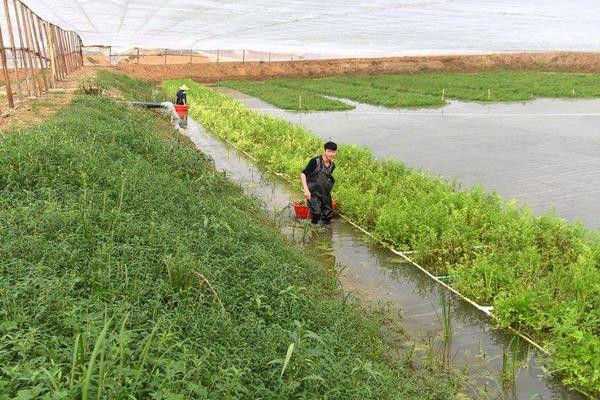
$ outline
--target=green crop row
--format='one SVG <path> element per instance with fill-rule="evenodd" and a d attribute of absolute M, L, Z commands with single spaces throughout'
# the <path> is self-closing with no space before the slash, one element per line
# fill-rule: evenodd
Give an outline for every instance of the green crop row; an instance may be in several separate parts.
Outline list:
<path fill-rule="evenodd" d="M 402 250 L 413 250 L 414 259 L 438 275 L 449 275 L 452 286 L 481 304 L 493 306 L 495 314 L 503 326 L 510 326 L 532 336 L 552 351 L 552 367 L 561 374 L 565 383 L 574 385 L 590 393 L 600 394 L 600 240 L 596 231 L 589 231 L 579 224 L 571 224 L 553 215 L 535 217 L 529 209 L 505 202 L 495 194 L 487 193 L 479 187 L 459 191 L 457 185 L 420 171 L 410 170 L 399 161 L 375 159 L 367 149 L 344 144 L 338 150 L 335 193 L 342 212 L 383 240 Z M 254 112 L 239 102 L 187 79 L 186 84 L 190 87 L 191 115 L 198 120 L 211 132 L 232 142 L 255 157 L 263 165 L 296 181 L 308 158 L 321 152 L 322 141 L 306 129 L 283 120 Z M 162 86 L 169 92 L 182 81 L 165 81 Z"/>
<path fill-rule="evenodd" d="M 338 100 L 330 99 L 314 92 L 302 90 L 298 88 L 288 88 L 276 85 L 269 81 L 263 82 L 234 80 L 232 81 L 224 81 L 219 83 L 220 86 L 230 88 L 254 96 L 282 109 L 288 110 L 311 111 L 332 111 L 353 109 L 354 107 Z"/>
<path fill-rule="evenodd" d="M 261 84 L 256 82 L 238 81 L 228 86 L 245 93 L 259 97 L 271 104 L 282 107 L 272 100 L 280 96 L 298 97 L 298 93 L 311 93 L 345 98 L 364 103 L 389 107 L 429 107 L 442 106 L 449 99 L 468 101 L 489 102 L 522 101 L 540 97 L 559 98 L 585 98 L 600 97 L 600 74 L 592 74 L 496 71 L 470 74 L 460 73 L 423 73 L 412 75 L 387 75 L 335 77 L 317 79 L 299 78 L 266 80 L 263 84 L 269 87 L 269 96 L 264 96 L 250 89 Z M 285 108 L 296 109 L 292 101 Z M 279 87 L 282 94 L 276 93 Z"/>
<path fill-rule="evenodd" d="M 454 378 L 423 368 L 409 370 L 392 358 L 376 318 L 332 289 L 327 275 L 319 265 L 304 256 L 261 216 L 261 204 L 217 172 L 207 158 L 183 141 L 166 121 L 102 97 L 84 97 L 40 126 L 0 138 L 0 351 L 0 399 L 329 399 L 455 398 Z"/>

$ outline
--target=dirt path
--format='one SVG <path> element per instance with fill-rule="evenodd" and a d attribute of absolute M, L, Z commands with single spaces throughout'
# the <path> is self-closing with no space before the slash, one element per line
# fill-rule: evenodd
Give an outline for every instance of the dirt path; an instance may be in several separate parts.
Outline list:
<path fill-rule="evenodd" d="M 69 104 L 76 92 L 81 81 L 87 77 L 93 76 L 97 70 L 93 68 L 84 68 L 73 73 L 65 80 L 58 83 L 58 87 L 38 98 L 28 99 L 17 105 L 16 109 L 3 109 L 3 113 L 0 116 L 0 132 L 29 127 L 39 124 L 49 117 Z"/>
<path fill-rule="evenodd" d="M 164 79 L 191 78 L 201 82 L 212 82 L 229 79 L 253 79 L 257 80 L 278 77 L 317 77 L 362 74 L 410 74 L 420 72 L 477 72 L 501 69 L 553 71 L 596 73 L 600 72 L 600 53 L 562 52 L 550 52 L 548 53 L 512 53 L 500 54 L 398 57 L 393 58 L 363 59 L 308 60 L 288 62 L 239 62 L 163 65 L 119 64 L 118 69 L 134 76 L 158 82 Z"/>

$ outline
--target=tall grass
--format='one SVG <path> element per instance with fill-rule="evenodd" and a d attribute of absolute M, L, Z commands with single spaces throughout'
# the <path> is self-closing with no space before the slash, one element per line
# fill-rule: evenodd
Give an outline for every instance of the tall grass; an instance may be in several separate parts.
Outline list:
<path fill-rule="evenodd" d="M 511 326 L 533 337 L 551 350 L 554 370 L 560 373 L 566 383 L 575 385 L 590 393 L 600 393 L 600 290 L 600 240 L 596 231 L 589 231 L 579 224 L 570 224 L 553 215 L 535 216 L 527 208 L 504 202 L 497 194 L 485 192 L 480 188 L 459 191 L 457 185 L 419 171 L 410 170 L 398 161 L 375 159 L 368 150 L 354 146 L 340 146 L 337 159 L 335 195 L 339 201 L 341 211 L 372 231 L 381 239 L 402 250 L 413 250 L 412 257 L 437 275 L 449 275 L 449 283 L 481 304 L 494 306 L 494 312 L 504 326 Z M 296 180 L 306 161 L 323 147 L 321 140 L 307 130 L 283 120 L 254 112 L 238 102 L 191 81 L 187 81 L 192 101 L 191 115 L 199 120 L 210 131 L 233 142 L 242 149 L 252 154 L 258 162 Z M 182 83 L 168 80 L 163 86 L 169 89 Z"/>
<path fill-rule="evenodd" d="M 0 382 L 0 398 L 145 399 L 220 399 L 397 398 L 448 399 L 456 395 L 446 376 L 425 370 L 405 370 L 390 358 L 377 322 L 367 311 L 331 293 L 328 274 L 304 256 L 261 217 L 262 205 L 215 171 L 208 159 L 181 142 L 166 123 L 147 112 L 131 110 L 104 97 L 77 98 L 71 106 L 40 126 L 2 138 L 0 149 Z"/>

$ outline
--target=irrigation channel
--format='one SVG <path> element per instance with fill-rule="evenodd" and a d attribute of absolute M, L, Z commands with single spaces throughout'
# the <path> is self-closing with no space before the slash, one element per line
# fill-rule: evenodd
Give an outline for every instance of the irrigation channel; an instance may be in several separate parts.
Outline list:
<path fill-rule="evenodd" d="M 452 101 L 444 107 L 432 109 L 391 109 L 338 99 L 356 106 L 354 110 L 329 112 L 290 112 L 284 111 L 254 97 L 226 88 L 218 88 L 221 92 L 242 102 L 250 108 L 277 116 L 302 125 L 321 137 L 341 143 L 352 143 L 369 147 L 375 156 L 396 158 L 415 168 L 421 168 L 434 174 L 457 180 L 468 186 L 478 183 L 488 190 L 495 190 L 506 199 L 516 199 L 519 203 L 529 205 L 537 215 L 555 208 L 558 215 L 571 221 L 579 220 L 590 228 L 600 228 L 600 209 L 597 204 L 600 193 L 600 137 L 597 132 L 600 121 L 600 99 L 586 100 L 540 99 L 524 103 L 519 102 L 487 104 Z"/>
<path fill-rule="evenodd" d="M 437 359 L 436 363 L 465 372 L 470 383 L 470 390 L 476 398 L 505 399 L 583 399 L 583 397 L 544 377 L 541 365 L 542 356 L 522 340 L 492 327 L 487 316 L 470 304 L 456 297 L 416 268 L 374 241 L 358 229 L 340 219 L 335 220 L 331 229 L 318 231 L 310 228 L 310 224 L 297 221 L 288 205 L 291 199 L 297 199 L 299 193 L 287 182 L 253 164 L 251 160 L 227 144 L 206 133 L 198 123 L 189 118 L 187 128 L 184 132 L 202 152 L 213 158 L 217 170 L 225 172 L 229 178 L 241 185 L 248 194 L 255 195 L 263 201 L 285 236 L 297 241 L 308 255 L 315 258 L 329 271 L 338 272 L 343 290 L 366 304 L 385 304 L 400 323 L 404 333 L 394 346 L 402 353 L 402 358 L 414 351 L 415 359 Z"/>

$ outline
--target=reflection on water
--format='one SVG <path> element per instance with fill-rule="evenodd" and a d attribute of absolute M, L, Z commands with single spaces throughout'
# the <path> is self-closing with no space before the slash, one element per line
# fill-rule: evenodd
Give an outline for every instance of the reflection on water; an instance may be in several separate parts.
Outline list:
<path fill-rule="evenodd" d="M 230 179 L 240 184 L 248 194 L 254 195 L 263 201 L 284 235 L 297 242 L 306 253 L 319 261 L 330 275 L 332 290 L 338 289 L 339 279 L 344 293 L 367 304 L 386 308 L 395 319 L 384 323 L 384 329 L 397 331 L 399 322 L 404 335 L 393 343 L 403 357 L 417 363 L 426 363 L 436 366 L 449 366 L 467 373 L 470 381 L 468 391 L 477 398 L 530 399 L 534 398 L 547 399 L 582 399 L 553 381 L 544 379 L 539 356 L 524 342 L 490 326 L 489 319 L 473 307 L 447 292 L 421 272 L 370 239 L 355 228 L 341 220 L 334 220 L 331 229 L 315 230 L 311 225 L 294 219 L 289 203 L 297 195 L 291 191 L 286 183 L 261 170 L 244 159 L 234 150 L 207 134 L 193 120 L 189 120 L 188 135 L 199 149 L 213 158 L 217 169 L 225 172 Z"/>

